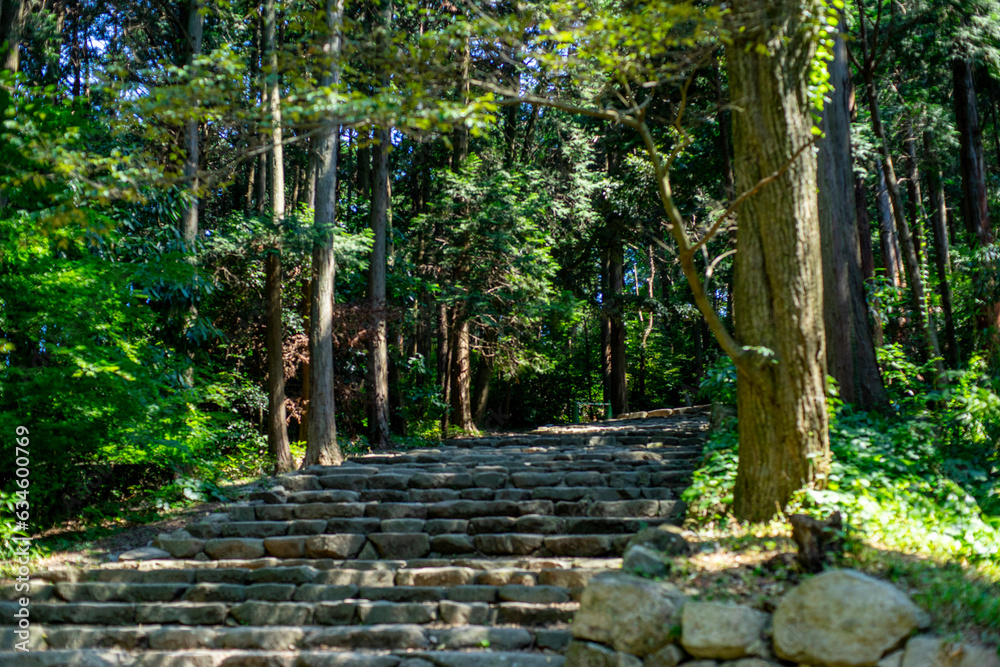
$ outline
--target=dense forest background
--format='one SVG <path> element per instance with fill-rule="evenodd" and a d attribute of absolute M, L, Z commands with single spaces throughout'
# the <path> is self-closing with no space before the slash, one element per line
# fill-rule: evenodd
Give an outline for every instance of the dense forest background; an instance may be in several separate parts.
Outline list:
<path fill-rule="evenodd" d="M 459 431 L 516 429 L 571 419 L 575 403 L 609 403 L 614 414 L 694 403 L 736 404 L 736 370 L 719 332 L 738 330 L 740 296 L 770 279 L 734 269 L 739 211 L 802 155 L 819 156 L 819 210 L 823 261 L 812 282 L 824 284 L 832 473 L 803 501 L 822 508 L 848 505 L 876 526 L 890 526 L 903 514 L 927 527 L 911 538 L 970 556 L 995 556 L 1000 497 L 999 257 L 992 223 L 1000 201 L 1000 4 L 990 1 L 924 0 L 815 3 L 813 51 L 802 69 L 817 128 L 814 139 L 748 182 L 749 138 L 732 118 L 744 112 L 732 49 L 743 38 L 730 22 L 763 20 L 708 3 L 595 4 L 326 2 L 2 0 L 0 71 L 0 432 L 30 427 L 34 449 L 32 499 L 47 522 L 91 512 L 95 518 L 194 499 L 223 497 L 219 480 L 337 459 L 341 453 L 426 443 Z M 729 429 L 717 441 L 696 484 L 691 510 L 714 516 L 732 506 L 737 432 Z M 668 170 L 672 189 L 666 210 L 661 176 Z M 678 226 L 700 242 L 678 246 Z M 602 417 L 603 406 L 583 405 L 584 417 Z M 698 277 L 703 303 L 692 297 L 691 272 Z"/>

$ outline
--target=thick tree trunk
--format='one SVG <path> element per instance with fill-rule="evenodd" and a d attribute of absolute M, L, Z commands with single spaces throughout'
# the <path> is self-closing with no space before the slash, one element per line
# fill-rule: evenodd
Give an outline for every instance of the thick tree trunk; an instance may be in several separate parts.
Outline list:
<path fill-rule="evenodd" d="M 337 169 L 339 145 L 339 124 L 336 119 L 328 119 L 316 136 L 316 179 L 314 220 L 317 236 L 313 249 L 313 289 L 309 337 L 311 377 L 309 404 L 310 412 L 308 442 L 303 465 L 338 465 L 344 460 L 338 444 L 336 429 L 333 354 L 333 313 L 335 277 L 334 228 L 336 217 Z M 339 82 L 340 74 L 338 59 L 341 53 L 343 0 L 325 0 L 324 10 L 327 32 L 323 52 L 330 58 L 329 69 L 323 78 L 325 86 Z"/>
<path fill-rule="evenodd" d="M 938 278 L 938 285 L 945 324 L 945 353 L 950 367 L 956 369 L 960 363 L 960 350 L 958 346 L 951 285 L 951 269 L 945 194 L 940 165 L 933 147 L 932 137 L 929 132 L 924 132 L 924 146 L 927 163 L 925 170 L 928 180 L 929 197 L 931 209 L 931 222 L 934 242 L 933 247 L 934 260 Z"/>
<path fill-rule="evenodd" d="M 916 246 L 908 224 L 903 213 L 902 202 L 886 135 L 880 113 L 874 80 L 873 64 L 869 62 L 864 69 L 864 73 L 873 131 L 881 149 L 882 164 L 902 253 L 904 267 L 911 294 L 916 326 L 923 343 L 926 355 L 928 360 L 934 360 L 939 381 L 943 375 L 944 367 L 940 360 L 941 354 L 935 327 L 929 316 L 922 275 L 916 251 Z"/>
<path fill-rule="evenodd" d="M 846 48 L 843 36 L 839 34 L 835 42 L 834 59 L 829 63 L 830 80 L 834 88 L 824 109 L 822 127 L 825 136 L 819 143 L 818 168 L 818 202 L 823 251 L 824 301 L 828 372 L 839 382 L 842 400 L 865 410 L 886 408 L 889 401 L 882 381 L 868 324 L 857 229 L 850 136 L 850 100 L 851 90 Z"/>
<path fill-rule="evenodd" d="M 368 382 L 369 386 L 370 415 L 369 434 L 371 446 L 377 449 L 388 448 L 390 435 L 389 430 L 388 357 L 386 309 L 386 240 L 388 201 L 388 159 L 390 143 L 390 133 L 387 127 L 377 132 L 378 143 L 374 148 L 375 157 L 374 162 L 370 225 L 375 234 L 369 266 L 368 284 L 369 306 L 371 310 L 371 338 L 369 344 Z"/>
<path fill-rule="evenodd" d="M 829 469 L 829 450 L 822 292 L 821 246 L 817 204 L 816 157 L 809 151 L 798 151 L 811 140 L 812 119 L 806 84 L 815 46 L 810 36 L 810 16 L 822 11 L 820 0 L 739 0 L 733 4 L 734 17 L 748 29 L 738 33 L 727 50 L 731 99 L 743 111 L 734 113 L 735 169 L 737 192 L 748 192 L 764 177 L 778 172 L 791 161 L 792 166 L 739 207 L 735 269 L 736 329 L 741 345 L 771 350 L 773 357 L 756 354 L 751 365 L 741 363 L 737 382 L 740 450 L 734 507 L 737 518 L 755 521 L 769 520 L 802 486 L 823 485 Z"/>
<path fill-rule="evenodd" d="M 281 256 L 280 236 L 273 249 L 267 254 L 266 269 L 267 324 L 266 328 L 269 410 L 268 444 L 269 452 L 276 460 L 276 472 L 287 472 L 293 468 L 286 425 L 285 398 L 285 384 L 283 354 L 283 332 Z M 285 207 L 283 145 L 280 88 L 276 39 L 276 13 L 275 0 L 265 0 L 265 29 L 266 49 L 269 59 L 269 92 L 268 97 L 270 109 L 273 147 L 270 153 L 272 222 L 279 230 L 284 218 Z"/>

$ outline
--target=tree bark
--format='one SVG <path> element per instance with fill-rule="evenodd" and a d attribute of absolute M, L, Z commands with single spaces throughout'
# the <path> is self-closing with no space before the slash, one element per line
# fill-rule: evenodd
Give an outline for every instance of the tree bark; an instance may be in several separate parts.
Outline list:
<path fill-rule="evenodd" d="M 473 413 L 473 418 L 477 427 L 482 427 L 487 410 L 490 387 L 494 368 L 494 350 L 487 347 L 481 351 L 477 368 L 474 386 L 474 393 L 472 401 Z M 487 335 L 488 344 L 495 343 L 497 335 L 493 332 Z"/>
<path fill-rule="evenodd" d="M 933 237 L 933 251 L 943 314 L 945 323 L 945 351 L 949 366 L 956 370 L 960 363 L 960 350 L 958 345 L 951 286 L 951 269 L 945 193 L 939 160 L 933 148 L 932 134 L 924 132 L 924 146 L 926 161 L 925 173 L 927 174 Z"/>
<path fill-rule="evenodd" d="M 377 449 L 388 449 L 390 436 L 388 375 L 389 371 L 386 299 L 387 235 L 389 220 L 390 191 L 389 174 L 390 128 L 383 127 L 375 131 L 376 143 L 373 147 L 373 163 L 371 191 L 370 224 L 374 234 L 368 277 L 368 294 L 372 320 L 369 347 L 368 377 L 370 409 L 369 437 L 371 446 Z M 383 10 L 385 34 L 383 46 L 388 63 L 388 34 L 391 27 L 393 6 L 389 0 Z M 387 87 L 389 83 L 388 69 L 382 69 L 382 86 Z"/>
<path fill-rule="evenodd" d="M 269 60 L 269 92 L 268 96 L 271 119 L 271 131 L 273 147 L 270 153 L 272 222 L 278 230 L 275 245 L 267 254 L 265 287 L 267 303 L 266 346 L 267 357 L 269 410 L 268 445 L 269 452 L 275 459 L 277 472 L 287 472 L 293 468 L 287 431 L 285 406 L 283 344 L 282 282 L 280 228 L 283 222 L 285 210 L 285 196 L 282 124 L 280 101 L 280 81 L 276 38 L 277 22 L 275 0 L 265 0 L 265 30 L 266 50 Z"/>
<path fill-rule="evenodd" d="M 850 103 L 851 87 L 845 42 L 842 34 L 835 40 L 834 57 L 829 64 L 830 81 L 834 88 L 824 108 L 822 126 L 824 137 L 818 144 L 818 208 L 822 237 L 826 342 L 829 373 L 839 382 L 842 400 L 866 410 L 887 408 L 889 402 L 880 374 L 868 321 L 857 229 L 850 136 Z"/>
<path fill-rule="evenodd" d="M 369 304 L 371 311 L 371 338 L 369 344 L 369 361 L 368 365 L 371 421 L 369 428 L 370 443 L 373 448 L 380 449 L 388 448 L 390 435 L 389 430 L 388 359 L 386 309 L 386 241 L 388 198 L 388 159 L 390 143 L 390 133 L 387 127 L 377 132 L 378 143 L 374 148 L 375 157 L 374 162 L 370 224 L 374 234 L 374 239 L 369 266 L 368 284 Z"/>
<path fill-rule="evenodd" d="M 333 313 L 335 277 L 334 228 L 336 216 L 337 173 L 340 127 L 337 119 L 329 118 L 321 127 L 316 136 L 316 163 L 314 225 L 317 236 L 313 249 L 313 289 L 309 337 L 311 376 L 309 403 L 310 410 L 308 443 L 302 467 L 312 465 L 339 465 L 344 458 L 337 442 L 335 411 L 333 352 Z M 327 33 L 324 42 L 324 56 L 329 59 L 323 78 L 324 85 L 336 85 L 340 79 L 339 59 L 342 43 L 343 0 L 325 0 L 324 10 Z"/>
<path fill-rule="evenodd" d="M 451 394 L 452 412 L 457 425 L 462 431 L 471 432 L 476 430 L 475 424 L 472 417 L 471 400 L 470 324 L 467 314 L 461 308 L 455 312 L 452 329 L 452 381 Z"/>
<path fill-rule="evenodd" d="M 733 113 L 736 191 L 749 192 L 763 177 L 777 173 L 790 161 L 792 165 L 738 208 L 737 252 L 735 263 L 736 332 L 743 346 L 770 349 L 773 358 L 757 352 L 748 362 L 745 351 L 737 360 L 740 453 L 733 508 L 738 519 L 761 521 L 769 519 L 803 486 L 823 486 L 829 469 L 829 453 L 820 238 L 817 201 L 816 158 L 810 151 L 799 151 L 811 141 L 812 119 L 806 84 L 816 44 L 811 40 L 808 14 L 816 15 L 822 8 L 820 0 L 738 0 L 733 5 L 734 18 L 747 29 L 736 33 L 727 51 L 731 99 L 743 112 Z"/>

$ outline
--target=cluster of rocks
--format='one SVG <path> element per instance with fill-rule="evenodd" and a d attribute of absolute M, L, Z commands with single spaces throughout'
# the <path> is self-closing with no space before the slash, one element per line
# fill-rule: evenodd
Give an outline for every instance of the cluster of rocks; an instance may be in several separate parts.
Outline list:
<path fill-rule="evenodd" d="M 743 605 L 690 600 L 674 585 L 624 572 L 609 572 L 595 576 L 584 591 L 572 628 L 573 637 L 566 654 L 566 667 L 776 667 L 783 664 L 804 667 L 1000 667 L 996 649 L 944 640 L 918 631 L 928 629 L 929 617 L 900 590 L 885 582 L 852 570 L 831 570 L 805 581 L 782 596 L 772 615 Z"/>

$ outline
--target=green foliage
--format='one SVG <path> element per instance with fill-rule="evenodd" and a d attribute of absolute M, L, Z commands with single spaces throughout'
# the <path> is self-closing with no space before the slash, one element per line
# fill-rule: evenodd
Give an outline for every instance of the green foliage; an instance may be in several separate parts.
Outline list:
<path fill-rule="evenodd" d="M 839 510 L 846 518 L 856 538 L 881 547 L 943 557 L 1000 563 L 1000 519 L 986 515 L 973 494 L 980 491 L 987 472 L 975 466 L 974 461 L 951 458 L 941 451 L 945 441 L 938 421 L 925 416 L 885 417 L 870 413 L 854 413 L 847 406 L 839 410 L 831 425 L 832 469 L 825 490 L 805 490 L 784 510 L 789 513 L 802 511 L 822 517 Z M 724 522 L 730 513 L 738 456 L 738 436 L 733 426 L 711 435 L 705 459 L 682 498 L 689 503 L 689 518 L 697 523 Z"/>
<path fill-rule="evenodd" d="M 736 387 L 737 377 L 737 369 L 728 356 L 720 356 L 713 365 L 708 368 L 699 386 L 700 396 L 709 402 L 727 405 L 736 405 L 737 401 Z"/>

